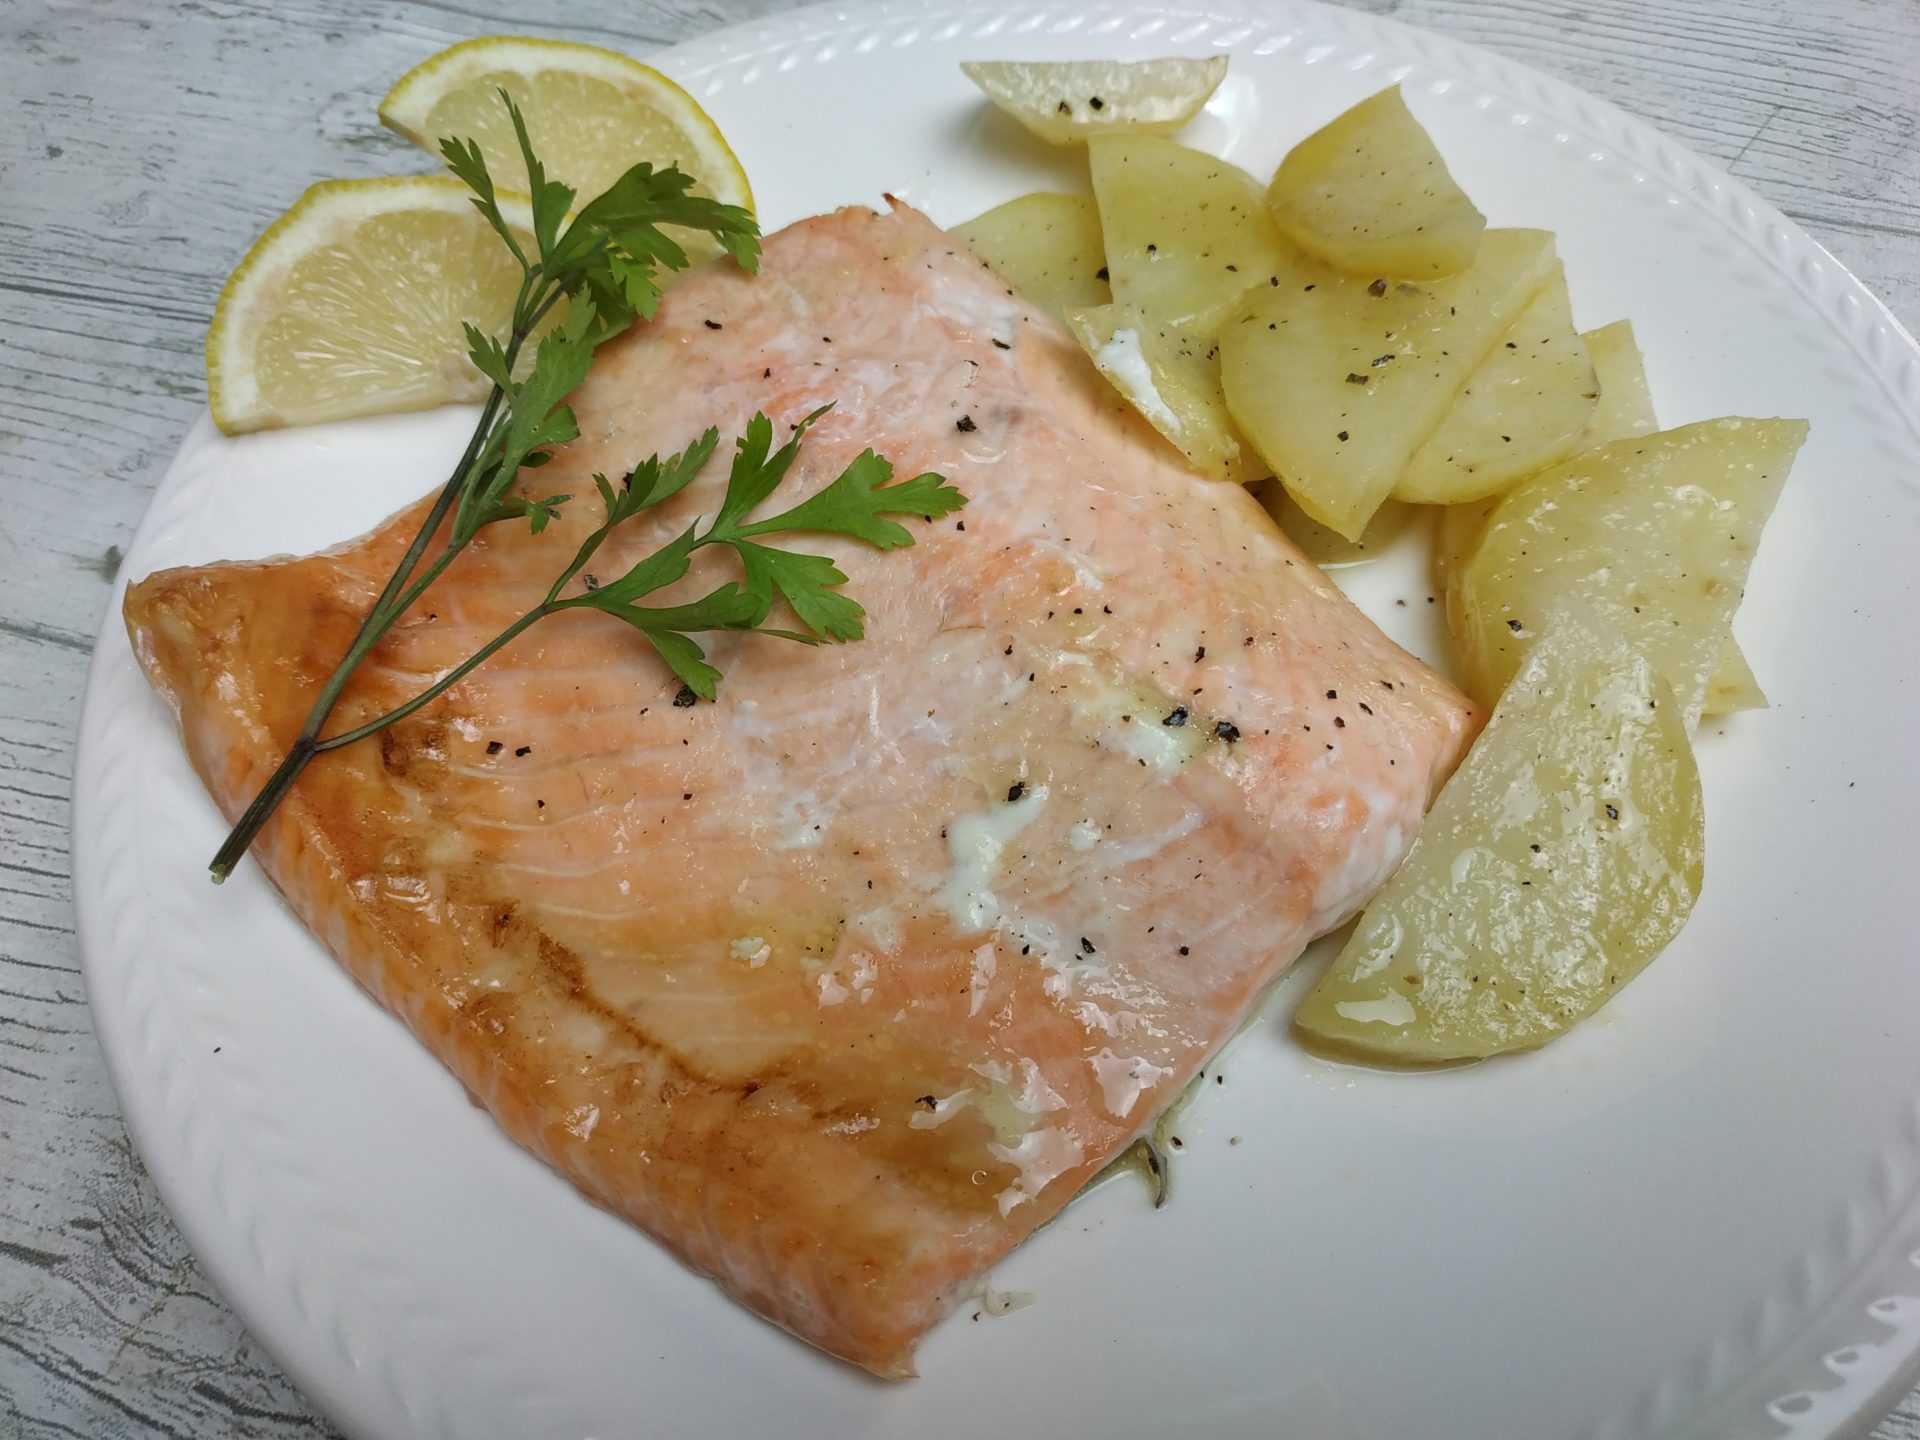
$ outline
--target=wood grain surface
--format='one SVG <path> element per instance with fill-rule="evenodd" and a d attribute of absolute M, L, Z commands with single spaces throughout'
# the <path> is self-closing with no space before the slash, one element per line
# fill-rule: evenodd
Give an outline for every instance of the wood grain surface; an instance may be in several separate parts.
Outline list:
<path fill-rule="evenodd" d="M 201 341 L 219 286 L 252 237 L 315 179 L 421 169 L 418 153 L 372 123 L 377 97 L 406 68 L 450 41 L 502 30 L 585 39 L 643 54 L 726 24 L 789 8 L 778 0 L 623 0 L 618 6 L 527 0 L 514 4 L 292 0 L 111 0 L 66 4 L 0 0 L 0 792 L 0 1440 L 132 1437 L 315 1437 L 333 1433 L 243 1329 L 199 1271 L 133 1154 L 93 1036 L 78 967 L 69 885 L 68 800 L 73 741 L 87 662 L 120 554 L 169 458 L 204 402 Z M 1920 312 L 1920 11 L 1914 0 L 1585 0 L 1366 0 L 1364 7 L 1500 51 L 1607 98 L 1725 166 L 1802 224 L 1914 328 Z M 1920 1440 L 1920 1398 L 1911 1397 L 1873 1433 L 1876 1440 Z"/>

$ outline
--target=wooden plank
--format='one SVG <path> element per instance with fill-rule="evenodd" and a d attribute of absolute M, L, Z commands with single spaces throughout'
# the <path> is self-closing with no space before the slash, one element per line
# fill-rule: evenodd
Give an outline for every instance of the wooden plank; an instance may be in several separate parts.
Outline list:
<path fill-rule="evenodd" d="M 724 24 L 786 10 L 785 0 L 628 0 L 616 7 L 522 0 L 508 21 L 457 0 L 201 0 L 164 8 L 133 0 L 0 6 L 0 430 L 0 912 L 0 1438 L 331 1435 L 201 1276 L 132 1154 L 90 1030 L 72 937 L 66 829 L 72 729 L 115 563 L 169 457 L 204 402 L 198 351 L 219 284 L 258 230 L 315 179 L 430 169 L 426 158 L 373 123 L 373 106 L 392 77 L 449 42 L 503 26 L 646 52 Z M 1914 327 L 1920 313 L 1920 112 L 1913 81 L 1920 8 L 1894 0 L 1708 0 L 1689 6 L 1633 0 L 1576 8 L 1519 0 L 1365 0 L 1362 6 L 1522 59 L 1620 105 L 1732 170 L 1801 222 Z M 1874 1440 L 1920 1440 L 1920 1398 L 1908 1398 Z"/>

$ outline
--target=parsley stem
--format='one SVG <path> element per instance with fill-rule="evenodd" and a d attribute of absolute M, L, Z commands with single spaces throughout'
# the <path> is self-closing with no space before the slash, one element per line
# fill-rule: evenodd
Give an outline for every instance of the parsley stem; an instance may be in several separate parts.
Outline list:
<path fill-rule="evenodd" d="M 378 598 L 362 620 L 348 648 L 318 694 L 292 747 L 233 827 L 209 866 L 214 883 L 222 883 L 313 757 L 335 744 L 318 742 L 319 735 L 353 673 L 401 615 L 405 614 L 459 551 L 451 541 L 416 580 L 415 573 L 432 540 L 456 502 L 471 490 L 472 472 L 491 433 L 505 396 L 497 384 L 490 392 L 467 446 Z M 511 367 L 531 332 L 561 293 L 556 289 L 529 315 L 524 315 L 534 278 L 531 272 L 524 277 L 515 304 L 515 323 L 505 354 Z"/>
<path fill-rule="evenodd" d="M 310 736 L 297 740 L 236 823 L 209 866 L 214 884 L 223 883 L 270 815 L 284 797 L 314 754 L 314 742 Z"/>
<path fill-rule="evenodd" d="M 377 625 L 389 625 L 413 603 L 421 587 L 415 587 L 404 602 L 394 605 L 394 598 L 408 582 L 433 536 L 470 481 L 470 473 L 494 427 L 494 423 L 505 397 L 498 383 L 492 387 L 465 450 L 392 576 L 362 623 L 356 642 Z M 505 350 L 509 371 L 540 316 L 522 319 L 534 282 L 533 271 L 525 270 L 512 310 L 515 321 Z M 312 716 L 302 734 L 309 738 L 317 734 L 326 717 L 323 712 L 316 721 Z"/>
<path fill-rule="evenodd" d="M 400 706 L 351 730 L 334 735 L 313 745 L 313 753 L 320 754 L 358 742 L 404 719 L 448 690 L 536 622 L 554 612 L 550 601 L 526 613 L 460 664 Z"/>
<path fill-rule="evenodd" d="M 574 563 L 554 581 L 542 603 L 525 614 L 463 662 L 408 701 L 385 714 L 354 729 L 314 743 L 312 749 L 316 756 L 354 743 L 404 719 L 452 687 L 532 625 L 547 616 L 571 606 L 559 598 L 564 588 L 606 537 L 608 530 L 604 527 L 594 533 L 582 547 Z M 457 552 L 449 547 L 415 588 L 416 592 L 426 588 Z"/>

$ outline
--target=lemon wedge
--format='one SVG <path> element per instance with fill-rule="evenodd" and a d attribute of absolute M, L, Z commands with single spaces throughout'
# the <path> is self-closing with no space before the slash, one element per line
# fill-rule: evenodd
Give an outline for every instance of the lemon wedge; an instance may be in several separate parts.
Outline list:
<path fill-rule="evenodd" d="M 1197 114 L 1225 77 L 1229 60 L 1223 55 L 1201 59 L 1165 58 L 1134 62 L 1102 61 L 1066 62 L 963 62 L 961 68 L 997 106 L 1041 138 L 1059 146 L 1114 132 L 1166 134 L 1183 127 Z"/>
<path fill-rule="evenodd" d="M 615 52 L 590 45 L 497 35 L 457 44 L 427 59 L 403 76 L 381 101 L 378 114 L 384 124 L 437 156 L 441 139 L 462 136 L 478 143 L 496 185 L 524 193 L 528 181 L 512 124 L 498 93 L 503 88 L 522 111 L 532 145 L 550 176 L 574 188 L 579 204 L 596 197 L 636 163 L 646 161 L 661 169 L 674 164 L 696 181 L 695 192 L 750 209 L 754 203 L 746 174 L 714 122 L 691 96 L 658 71 Z"/>
<path fill-rule="evenodd" d="M 316 183 L 257 240 L 222 290 L 206 342 L 209 400 L 217 425 L 228 434 L 479 400 L 491 387 L 467 359 L 463 320 L 492 335 L 507 332 L 522 276 L 516 260 L 472 205 L 470 190 L 445 176 L 412 177 Z M 502 194 L 501 210 L 531 246 L 531 218 L 524 200 Z"/>

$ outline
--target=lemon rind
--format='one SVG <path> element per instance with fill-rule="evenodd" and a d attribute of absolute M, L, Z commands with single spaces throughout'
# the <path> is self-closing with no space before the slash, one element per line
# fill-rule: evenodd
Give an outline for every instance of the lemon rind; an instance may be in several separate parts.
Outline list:
<path fill-rule="evenodd" d="M 257 238 L 221 288 L 205 343 L 209 404 L 217 427 L 228 436 L 295 423 L 262 401 L 248 346 L 270 311 L 274 286 L 317 244 L 346 233 L 377 216 L 412 210 L 464 212 L 472 205 L 472 192 L 461 182 L 445 175 L 412 176 L 320 181 L 312 185 Z M 505 192 L 498 197 L 503 213 L 517 229 L 531 233 L 531 209 L 525 196 Z"/>
<path fill-rule="evenodd" d="M 490 69 L 558 68 L 576 71 L 647 92 L 695 141 L 703 157 L 718 161 L 721 174 L 697 176 L 721 201 L 756 209 L 746 171 L 714 120 L 690 93 L 662 72 L 617 51 L 583 43 L 519 36 L 489 36 L 461 42 L 433 55 L 405 73 L 382 98 L 377 112 L 384 126 L 438 157 L 438 140 L 423 130 L 436 98 Z M 535 53 L 567 63 L 541 67 L 499 63 L 501 57 L 521 57 Z"/>

